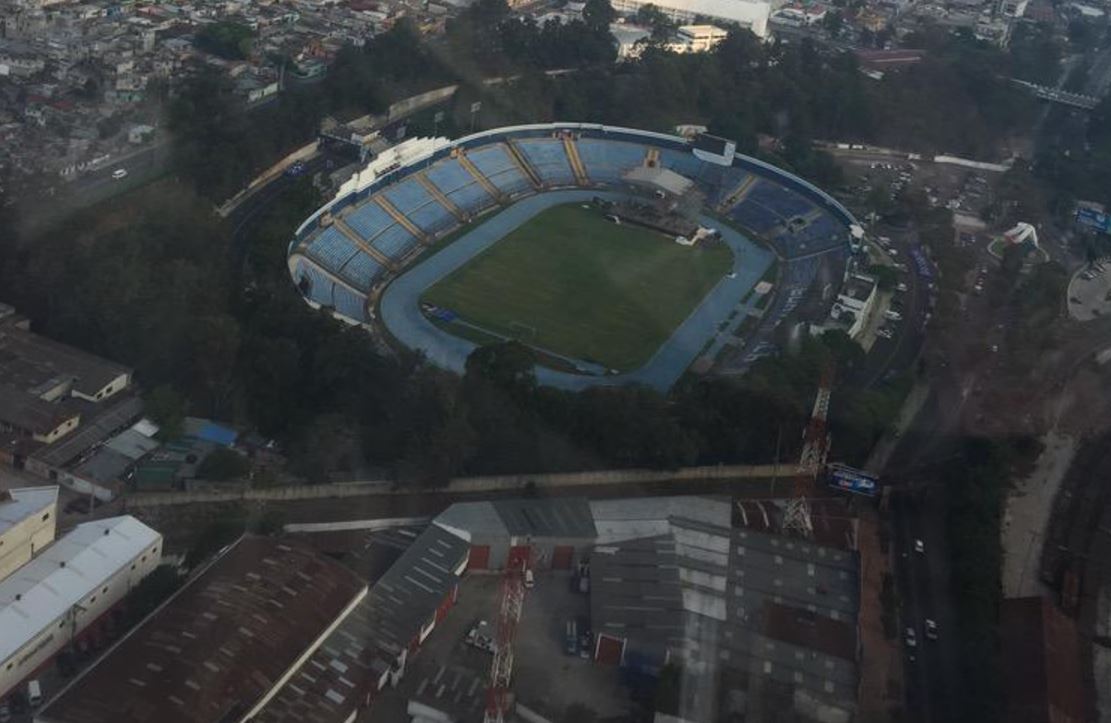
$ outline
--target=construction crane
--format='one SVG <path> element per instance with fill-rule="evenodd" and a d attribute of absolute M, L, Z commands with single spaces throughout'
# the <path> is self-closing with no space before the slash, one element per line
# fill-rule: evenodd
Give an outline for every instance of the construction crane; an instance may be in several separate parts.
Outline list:
<path fill-rule="evenodd" d="M 783 522 L 783 531 L 808 539 L 814 535 L 809 498 L 813 496 L 816 478 L 826 461 L 830 444 L 827 422 L 834 367 L 830 364 L 823 368 L 817 393 L 809 422 L 804 432 L 803 447 L 795 477 L 792 495 L 787 504 Z"/>
<path fill-rule="evenodd" d="M 493 659 L 491 665 L 484 723 L 504 723 L 510 704 L 509 692 L 514 659 L 513 649 L 517 626 L 523 607 L 525 592 L 525 578 L 529 557 L 525 548 L 526 554 L 514 554 L 518 548 L 512 548 L 502 577 L 500 602 Z"/>

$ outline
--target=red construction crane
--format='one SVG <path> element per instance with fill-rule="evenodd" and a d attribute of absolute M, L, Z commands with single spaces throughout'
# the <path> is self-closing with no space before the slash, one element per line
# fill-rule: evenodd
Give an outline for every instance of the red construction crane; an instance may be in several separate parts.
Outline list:
<path fill-rule="evenodd" d="M 491 666 L 484 723 L 503 723 L 510 706 L 509 692 L 514 658 L 513 648 L 517 626 L 523 607 L 525 592 L 525 573 L 530 560 L 529 548 L 513 547 L 510 551 L 509 558 L 501 582 L 501 592 L 494 653 Z"/>
<path fill-rule="evenodd" d="M 815 479 L 825 463 L 830 443 L 827 427 L 828 410 L 831 393 L 834 367 L 829 363 L 823 370 L 809 423 L 804 433 L 804 442 L 799 464 L 796 471 L 792 496 L 787 505 L 784 517 L 783 530 L 805 538 L 813 537 L 813 529 L 809 499 L 814 493 Z"/>

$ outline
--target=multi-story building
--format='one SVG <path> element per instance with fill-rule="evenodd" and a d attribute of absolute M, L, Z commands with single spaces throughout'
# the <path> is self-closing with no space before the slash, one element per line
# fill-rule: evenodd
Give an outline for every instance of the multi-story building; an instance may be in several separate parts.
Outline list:
<path fill-rule="evenodd" d="M 682 25 L 692 23 L 701 18 L 728 23 L 734 23 L 753 32 L 757 36 L 763 38 L 768 35 L 768 19 L 773 9 L 773 4 L 764 0 L 658 0 L 654 2 L 647 0 L 611 0 L 611 4 L 615 11 L 623 15 L 633 15 L 644 6 L 653 5 L 672 21 Z"/>

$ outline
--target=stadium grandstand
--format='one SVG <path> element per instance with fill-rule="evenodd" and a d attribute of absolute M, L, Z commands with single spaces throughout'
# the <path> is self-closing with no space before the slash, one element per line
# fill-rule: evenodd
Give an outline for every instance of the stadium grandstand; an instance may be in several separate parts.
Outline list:
<path fill-rule="evenodd" d="M 736 153 L 734 143 L 704 135 L 694 140 L 664 134 L 592 124 L 558 123 L 500 128 L 451 141 L 441 138 L 413 138 L 385 151 L 343 185 L 335 197 L 299 227 L 289 249 L 287 268 L 308 304 L 326 309 L 347 323 L 369 325 L 379 318 L 377 307 L 385 288 L 442 238 L 529 197 L 557 190 L 587 190 L 613 194 L 632 194 L 637 169 L 664 169 L 692 181 L 705 212 L 737 228 L 776 254 L 796 288 L 806 288 L 813 280 L 818 263 L 792 264 L 831 254 L 846 257 L 862 231 L 851 213 L 829 195 L 799 177 L 757 159 Z M 795 308 L 780 301 L 773 309 Z"/>

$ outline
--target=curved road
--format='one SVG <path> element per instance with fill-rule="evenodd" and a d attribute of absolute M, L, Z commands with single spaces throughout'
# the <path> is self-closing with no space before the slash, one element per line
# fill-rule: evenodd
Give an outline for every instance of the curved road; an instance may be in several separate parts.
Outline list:
<path fill-rule="evenodd" d="M 444 249 L 400 276 L 387 287 L 380 304 L 380 318 L 396 339 L 410 348 L 422 351 L 430 361 L 443 368 L 462 373 L 468 356 L 477 347 L 474 343 L 452 335 L 435 326 L 421 311 L 419 301 L 423 292 L 547 208 L 568 203 L 586 203 L 596 196 L 617 201 L 624 196 L 592 190 L 565 190 L 547 192 L 526 198 L 501 211 Z M 698 355 L 707 342 L 717 334 L 719 325 L 730 320 L 730 316 L 739 306 L 746 311 L 759 299 L 754 293 L 742 307 L 741 300 L 758 281 L 773 261 L 773 255 L 737 232 L 707 217 L 702 217 L 703 225 L 717 228 L 734 255 L 733 276 L 721 279 L 645 365 L 629 373 L 601 376 L 563 372 L 540 366 L 536 368 L 537 379 L 542 384 L 569 390 L 637 383 L 665 391 L 673 385 Z M 738 313 L 733 320 L 743 319 L 743 313 Z"/>

